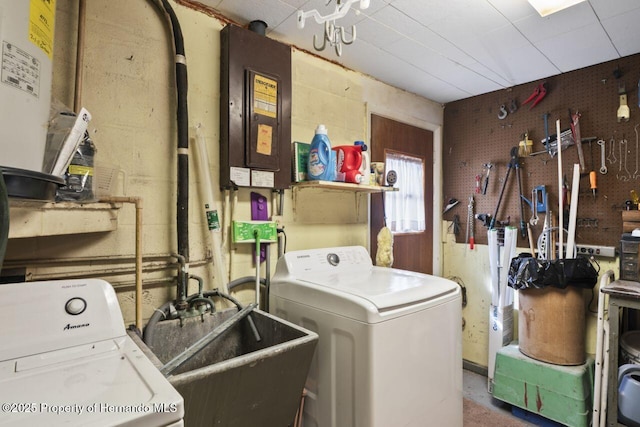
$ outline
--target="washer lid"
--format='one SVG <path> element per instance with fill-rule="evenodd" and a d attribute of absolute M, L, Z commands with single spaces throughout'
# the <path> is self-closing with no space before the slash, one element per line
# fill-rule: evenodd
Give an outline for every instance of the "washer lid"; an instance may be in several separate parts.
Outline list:
<path fill-rule="evenodd" d="M 426 306 L 437 303 L 448 297 L 453 298 L 459 294 L 458 286 L 452 281 L 439 277 L 403 270 L 379 267 L 374 266 L 367 272 L 330 274 L 323 276 L 299 276 L 297 280 L 325 288 L 335 294 L 347 294 L 364 300 L 373 305 L 376 311 L 381 313 L 417 305 Z"/>
<path fill-rule="evenodd" d="M 17 425 L 40 425 L 99 426 L 108 425 L 153 426 L 168 425 L 183 419 L 184 413 L 183 398 L 129 337 L 125 337 L 32 356 L 0 363 L 0 402 L 15 405 L 15 411 L 5 411 L 0 420 L 0 426 Z"/>
<path fill-rule="evenodd" d="M 403 270 L 373 266 L 367 250 L 360 246 L 314 249 L 289 252 L 279 259 L 270 289 L 270 296 L 275 299 L 280 298 L 295 302 L 367 323 L 376 323 L 460 298 L 461 292 L 457 284 L 444 278 Z"/>

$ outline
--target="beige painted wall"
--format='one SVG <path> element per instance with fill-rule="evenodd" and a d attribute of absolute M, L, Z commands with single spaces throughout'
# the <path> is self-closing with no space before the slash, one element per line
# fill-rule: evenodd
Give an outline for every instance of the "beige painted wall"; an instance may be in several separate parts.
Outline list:
<path fill-rule="evenodd" d="M 116 165 L 122 172 L 116 195 L 142 196 L 144 200 L 144 251 L 146 256 L 158 255 L 145 263 L 144 318 L 148 318 L 156 307 L 175 296 L 171 279 L 176 272 L 161 256 L 175 252 L 175 181 L 176 169 L 175 104 L 170 36 L 164 19 L 148 1 L 92 0 L 87 3 L 86 46 L 82 102 L 93 114 L 90 130 L 98 149 L 97 163 Z M 487 330 L 489 303 L 487 246 L 478 245 L 472 253 L 464 244 L 457 244 L 441 223 L 441 143 L 442 107 L 436 103 L 391 87 L 360 73 L 350 71 L 294 48 L 292 56 L 293 71 L 292 140 L 309 141 L 317 124 L 324 123 L 334 144 L 348 143 L 357 139 L 369 139 L 369 114 L 374 113 L 434 131 L 435 144 L 434 241 L 443 243 L 435 248 L 434 273 L 447 277 L 460 277 L 467 288 L 469 305 L 464 309 L 463 355 L 465 359 L 483 366 L 487 365 Z M 134 208 L 125 204 L 119 211 L 117 231 L 60 237 L 46 237 L 11 240 L 6 259 L 15 265 L 26 265 L 29 280 L 69 274 L 102 276 L 116 287 L 127 325 L 134 320 L 133 292 Z M 360 194 L 315 190 L 286 190 L 284 200 L 283 224 L 287 233 L 287 250 L 346 245 L 368 245 L 368 196 Z M 189 77 L 190 126 L 201 125 L 207 143 L 214 189 L 218 189 L 219 85 L 220 22 L 203 13 L 173 4 L 184 31 Z M 57 5 L 53 95 L 68 105 L 73 103 L 77 2 L 58 1 Z M 208 262 L 211 248 L 202 214 L 196 163 L 192 157 L 191 177 L 190 226 L 192 271 L 207 278 L 206 288 L 219 287 L 227 278 L 214 277 Z M 232 279 L 254 274 L 249 247 L 227 243 L 223 250 Z M 250 219 L 249 190 L 239 190 L 236 203 L 224 204 L 224 195 L 215 191 L 220 212 L 232 210 L 234 219 Z M 595 317 L 588 314 L 587 351 L 595 350 Z M 601 271 L 617 269 L 616 263 L 601 263 Z M 240 299 L 251 300 L 252 291 L 239 292 Z M 108 261 L 115 256 L 128 258 L 123 261 Z M 344 51 L 344 56 L 357 47 L 357 43 Z M 275 266 L 276 252 L 274 247 L 272 258 Z"/>
<path fill-rule="evenodd" d="M 463 310 L 465 325 L 463 332 L 463 358 L 478 365 L 486 367 L 488 363 L 488 342 L 489 312 L 491 300 L 491 284 L 489 266 L 489 253 L 487 245 L 475 245 L 472 251 L 468 245 L 463 243 L 456 243 L 454 234 L 445 232 L 443 255 L 444 262 L 443 277 L 455 277 L 460 278 L 467 290 L 467 305 Z M 584 290 L 586 319 L 585 334 L 585 351 L 590 354 L 595 354 L 596 348 L 596 334 L 597 318 L 595 313 L 598 303 L 597 296 L 590 302 L 592 296 L 590 291 Z M 613 270 L 617 278 L 619 275 L 618 260 L 598 259 L 601 275 L 609 270 Z M 516 292 L 514 308 L 514 339 L 518 339 L 518 305 Z M 517 248 L 517 253 L 530 251 L 525 248 Z M 448 231 L 448 223 L 444 221 L 444 229 Z M 599 283 L 594 287 L 597 295 Z"/>
<path fill-rule="evenodd" d="M 156 307 L 176 296 L 171 279 L 175 274 L 175 265 L 169 265 L 166 256 L 175 252 L 176 145 L 175 100 L 173 85 L 173 52 L 170 33 L 164 18 L 148 0 L 92 0 L 87 2 L 82 104 L 94 115 L 89 130 L 98 150 L 96 163 L 113 165 L 120 169 L 120 179 L 115 194 L 144 197 L 144 234 L 143 245 L 145 256 L 143 318 L 148 318 Z M 353 72 L 294 48 L 292 55 L 293 71 L 292 140 L 310 141 L 317 123 L 324 123 L 334 144 L 350 143 L 354 140 L 369 139 L 369 111 L 435 131 L 436 151 L 440 149 L 443 113 L 440 105 L 384 84 L 360 73 Z M 14 266 L 26 266 L 29 281 L 69 275 L 91 275 L 106 279 L 116 287 L 126 323 L 134 322 L 133 288 L 135 211 L 129 204 L 119 210 L 117 231 L 66 236 L 11 239 L 6 260 Z M 233 219 L 250 219 L 249 190 L 241 190 L 226 205 L 218 187 L 219 141 L 219 63 L 221 22 L 204 13 L 173 3 L 184 33 L 189 77 L 189 124 L 193 127 L 199 124 L 207 143 L 213 185 L 220 213 L 233 210 Z M 282 222 L 287 234 L 287 250 L 334 246 L 368 244 L 368 197 L 362 194 L 314 190 L 286 190 Z M 57 7 L 54 61 L 54 97 L 70 106 L 73 102 L 73 92 L 77 15 L 77 2 L 59 1 Z M 192 149 L 190 181 L 190 236 L 191 272 L 205 277 L 207 290 L 225 284 L 229 278 L 214 277 L 208 261 L 212 250 L 202 213 L 195 153 Z M 232 279 L 254 275 L 250 246 L 232 245 L 227 242 L 223 250 Z M 235 295 L 246 301 L 252 300 L 252 292 L 248 290 Z M 357 47 L 357 43 L 343 52 L 344 56 Z M 276 251 L 274 246 L 272 258 L 275 267 Z M 270 191 L 260 191 L 270 198 Z"/>

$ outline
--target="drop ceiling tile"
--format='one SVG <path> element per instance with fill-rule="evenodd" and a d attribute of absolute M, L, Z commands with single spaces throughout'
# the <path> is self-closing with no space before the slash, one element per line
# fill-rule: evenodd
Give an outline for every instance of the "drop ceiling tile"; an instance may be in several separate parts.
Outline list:
<path fill-rule="evenodd" d="M 487 2 L 483 1 L 462 2 L 464 7 L 458 7 L 456 12 L 428 25 L 428 27 L 446 39 L 452 41 L 455 45 L 455 41 L 469 36 L 478 37 L 482 37 L 487 33 L 496 29 L 510 24 L 508 20 Z"/>
<path fill-rule="evenodd" d="M 626 13 L 617 15 L 607 20 L 603 20 L 602 25 L 621 56 L 626 56 L 634 54 L 638 52 L 638 40 L 640 40 L 640 25 L 637 24 L 640 22 L 640 7 Z"/>
<path fill-rule="evenodd" d="M 412 17 L 418 22 L 425 26 L 429 26 L 434 23 L 443 20 L 452 15 L 456 15 L 464 11 L 466 1 L 462 0 L 394 0 L 391 5 L 405 14 Z"/>
<path fill-rule="evenodd" d="M 390 28 L 397 32 L 407 35 L 412 34 L 424 27 L 412 17 L 399 10 L 392 5 L 388 5 L 370 16 L 371 19 L 382 25 Z"/>
<path fill-rule="evenodd" d="M 547 38 L 554 38 L 563 34 L 569 33 L 577 29 L 590 25 L 594 27 L 599 26 L 597 17 L 591 8 L 588 3 L 580 3 L 572 7 L 543 18 L 536 13 L 525 18 L 514 22 L 517 29 L 528 39 L 533 43 L 536 43 Z M 576 45 L 583 42 L 580 40 L 575 40 Z"/>
<path fill-rule="evenodd" d="M 636 0 L 617 0 L 613 1 L 609 0 L 589 0 L 598 16 L 602 21 L 612 17 L 634 11 L 640 8 L 640 3 Z"/>
<path fill-rule="evenodd" d="M 393 28 L 384 25 L 372 19 L 366 19 L 356 24 L 356 42 L 360 40 L 366 41 L 370 43 L 375 44 L 382 49 L 386 49 L 392 43 L 403 37 L 403 35 Z"/>
<path fill-rule="evenodd" d="M 476 61 L 469 55 L 445 38 L 426 27 L 422 27 L 422 28 L 406 37 L 419 43 L 432 52 L 427 51 L 424 53 L 429 55 L 434 54 L 460 64 L 465 65 L 471 64 Z"/>
<path fill-rule="evenodd" d="M 451 85 L 470 94 L 476 94 L 481 90 L 491 91 L 502 87 L 498 82 L 493 81 L 469 68 L 436 55 L 431 55 L 419 44 L 413 40 L 407 39 L 402 39 L 393 45 L 390 54 L 430 75 L 447 82 Z"/>
<path fill-rule="evenodd" d="M 586 26 L 553 38 L 545 39 L 535 44 L 543 54 L 563 72 L 567 72 L 595 64 L 615 59 L 618 55 L 603 29 L 599 26 Z M 575 40 L 580 40 L 580 43 L 576 43 Z"/>
<path fill-rule="evenodd" d="M 533 7 L 526 1 L 502 0 L 487 0 L 491 5 L 510 21 L 517 21 L 533 15 L 540 17 Z"/>
<path fill-rule="evenodd" d="M 296 9 L 278 0 L 264 0 L 257 2 L 250 0 L 222 0 L 216 9 L 221 13 L 241 23 L 247 23 L 253 20 L 261 20 L 267 23 L 268 27 L 275 27 L 293 13 Z"/>

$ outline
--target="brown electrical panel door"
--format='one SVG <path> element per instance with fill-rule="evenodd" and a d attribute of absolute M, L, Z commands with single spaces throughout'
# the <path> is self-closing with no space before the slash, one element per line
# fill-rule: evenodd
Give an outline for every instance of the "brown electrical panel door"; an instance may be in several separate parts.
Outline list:
<path fill-rule="evenodd" d="M 277 189 L 289 188 L 291 181 L 291 50 L 289 46 L 229 23 L 221 32 L 221 90 L 220 185 L 223 189 L 235 187 L 263 187 Z"/>

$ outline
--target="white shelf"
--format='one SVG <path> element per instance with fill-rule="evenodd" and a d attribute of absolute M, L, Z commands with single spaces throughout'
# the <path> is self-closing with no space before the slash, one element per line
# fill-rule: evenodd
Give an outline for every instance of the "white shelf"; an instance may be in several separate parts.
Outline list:
<path fill-rule="evenodd" d="M 70 202 L 54 203 L 45 203 L 33 201 L 25 201 L 17 199 L 10 199 L 10 221 L 9 238 L 25 238 L 43 236 L 63 235 L 113 231 L 117 229 L 117 222 L 120 204 L 102 203 L 74 203 Z"/>
<path fill-rule="evenodd" d="M 392 191 L 399 191 L 398 188 L 390 187 L 363 185 L 350 183 L 327 181 L 305 181 L 301 182 L 293 183 L 292 186 L 295 190 L 296 188 L 303 189 L 308 188 L 323 189 L 347 191 L 359 192 L 374 193 Z"/>

